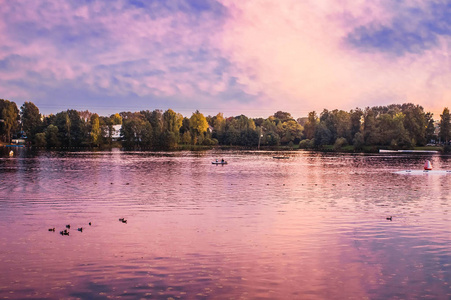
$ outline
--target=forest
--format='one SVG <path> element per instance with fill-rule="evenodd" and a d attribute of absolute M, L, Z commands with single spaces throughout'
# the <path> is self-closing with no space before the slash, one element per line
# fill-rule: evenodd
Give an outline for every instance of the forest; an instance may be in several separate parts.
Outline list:
<path fill-rule="evenodd" d="M 14 101 L 0 99 L 0 136 L 3 143 L 10 143 L 15 139 L 22 138 L 27 146 L 42 148 L 69 148 L 78 147 L 95 148 L 120 147 L 127 149 L 186 149 L 197 146 L 225 146 L 255 148 L 275 148 L 279 147 L 313 149 L 332 149 L 338 151 L 345 148 L 355 151 L 364 151 L 378 148 L 393 149 L 410 149 L 430 144 L 443 145 L 448 152 L 451 136 L 450 110 L 445 107 L 439 119 L 434 120 L 432 113 L 424 111 L 423 107 L 410 103 L 370 107 L 363 109 L 357 108 L 349 111 L 325 109 L 319 113 L 312 111 L 307 116 L 296 119 L 288 112 L 279 111 L 266 118 L 250 118 L 244 115 L 225 118 L 221 112 L 214 116 L 205 116 L 197 110 L 188 118 L 170 109 L 163 111 L 158 109 L 135 112 L 121 112 L 108 116 L 100 116 L 95 113 L 70 109 L 45 116 L 41 114 L 38 107 L 33 102 L 26 102 L 19 108 Z M 115 128 L 120 128 L 118 133 Z"/>

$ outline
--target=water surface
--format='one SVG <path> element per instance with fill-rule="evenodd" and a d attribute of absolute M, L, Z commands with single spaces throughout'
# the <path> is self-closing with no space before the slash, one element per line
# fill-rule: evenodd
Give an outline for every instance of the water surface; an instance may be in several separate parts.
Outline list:
<path fill-rule="evenodd" d="M 301 151 L 284 153 L 290 159 L 274 159 L 276 152 L 125 152 L 117 150 L 106 152 L 51 152 L 31 153 L 25 149 L 17 149 L 12 159 L 5 152 L 0 162 L 0 258 L 2 269 L 0 276 L 0 298 L 102 298 L 199 299 L 209 298 L 230 299 L 327 299 L 451 298 L 451 175 L 400 175 L 393 172 L 408 169 L 421 169 L 426 159 L 430 159 L 435 169 L 451 170 L 451 156 L 406 154 L 381 155 L 321 154 Z M 223 158 L 228 161 L 229 165 L 212 165 L 211 161 Z M 71 225 L 69 237 L 58 234 L 67 224 Z M 127 218 L 127 223 L 120 222 L 119 218 Z"/>

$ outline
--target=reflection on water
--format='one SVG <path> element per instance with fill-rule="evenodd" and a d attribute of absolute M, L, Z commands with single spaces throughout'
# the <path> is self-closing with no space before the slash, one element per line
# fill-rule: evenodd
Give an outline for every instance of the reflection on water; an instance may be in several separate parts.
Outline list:
<path fill-rule="evenodd" d="M 4 155 L 0 160 L 0 259 L 2 266 L 0 277 L 0 297 L 19 298 L 170 298 L 267 298 L 271 299 L 314 298 L 342 299 L 347 298 L 430 298 L 449 299 L 451 295 L 451 227 L 450 206 L 451 174 L 410 176 L 394 174 L 397 170 L 420 169 L 427 158 L 436 169 L 451 169 L 451 156 L 321 154 L 305 152 L 287 152 L 291 159 L 277 160 L 274 152 L 120 152 L 27 153 L 23 148 L 12 159 Z M 215 166 L 210 162 L 224 157 L 230 164 Z M 71 225 L 68 236 L 58 234 L 67 224 Z M 55 232 L 47 231 L 55 226 Z"/>

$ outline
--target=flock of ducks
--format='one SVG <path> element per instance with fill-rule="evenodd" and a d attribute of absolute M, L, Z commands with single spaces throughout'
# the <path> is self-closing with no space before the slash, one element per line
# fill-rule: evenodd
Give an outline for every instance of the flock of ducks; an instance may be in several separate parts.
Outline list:
<path fill-rule="evenodd" d="M 69 233 L 68 229 L 72 228 L 71 227 L 71 225 L 70 224 L 66 225 L 66 227 L 67 228 L 61 231 L 60 232 L 61 235 L 69 235 Z M 124 218 L 119 218 L 119 221 L 123 223 L 127 223 L 127 220 Z M 83 227 L 80 227 L 76 229 L 78 230 L 76 231 L 83 232 Z M 55 232 L 55 228 L 53 227 L 54 228 L 49 228 L 48 231 L 53 232 Z M 92 222 L 88 222 L 89 226 L 93 225 L 92 224 Z"/>
<path fill-rule="evenodd" d="M 71 227 L 71 225 L 69 224 L 65 226 L 67 228 L 61 231 L 60 232 L 61 235 L 69 235 L 69 233 L 68 229 L 72 228 Z M 78 230 L 76 231 L 83 232 L 83 227 L 80 227 L 76 229 Z M 55 228 L 49 228 L 48 231 L 53 232 L 55 232 Z M 92 224 L 92 222 L 88 222 L 89 226 L 93 225 Z"/>

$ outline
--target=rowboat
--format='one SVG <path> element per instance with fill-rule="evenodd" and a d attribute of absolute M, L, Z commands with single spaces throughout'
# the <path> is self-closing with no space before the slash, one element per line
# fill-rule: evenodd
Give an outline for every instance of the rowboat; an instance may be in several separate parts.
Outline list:
<path fill-rule="evenodd" d="M 215 161 L 213 162 L 212 163 L 212 164 L 217 165 L 223 165 L 227 164 L 227 161 Z"/>
<path fill-rule="evenodd" d="M 287 156 L 273 156 L 274 159 L 289 159 L 289 157 Z"/>

